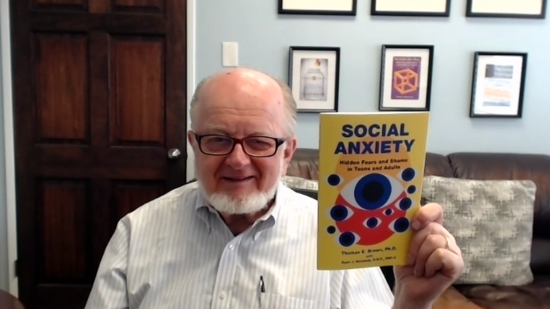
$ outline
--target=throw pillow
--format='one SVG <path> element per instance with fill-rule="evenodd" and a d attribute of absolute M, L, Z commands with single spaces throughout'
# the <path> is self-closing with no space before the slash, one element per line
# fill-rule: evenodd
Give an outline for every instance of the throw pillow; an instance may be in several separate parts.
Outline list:
<path fill-rule="evenodd" d="M 444 214 L 444 221 L 443 225 L 456 239 L 458 245 L 461 249 L 465 263 L 465 273 L 454 283 L 463 284 L 522 285 L 532 282 L 533 276 L 530 266 L 533 221 L 534 217 L 534 204 L 536 189 L 535 183 L 529 180 L 476 180 L 449 178 L 434 176 L 428 176 L 424 178 L 422 194 L 423 204 L 430 202 L 436 202 L 442 206 Z"/>

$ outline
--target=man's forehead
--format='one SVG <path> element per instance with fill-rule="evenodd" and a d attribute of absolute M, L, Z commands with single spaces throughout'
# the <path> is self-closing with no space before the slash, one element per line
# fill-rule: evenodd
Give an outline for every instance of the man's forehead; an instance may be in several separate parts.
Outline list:
<path fill-rule="evenodd" d="M 264 83 L 260 85 L 257 81 L 262 80 L 261 76 L 257 78 L 254 72 L 250 73 L 246 72 L 233 72 L 233 80 L 228 76 L 230 72 L 217 76 L 208 83 L 197 107 L 197 124 L 200 131 L 218 132 L 231 135 L 235 133 L 239 135 L 272 135 L 278 132 L 284 121 L 284 99 L 279 85 L 272 79 L 272 84 Z"/>
<path fill-rule="evenodd" d="M 276 88 L 260 88 L 245 84 L 232 86 L 226 85 L 222 85 L 218 87 L 214 85 L 201 96 L 200 105 L 207 111 L 214 109 L 229 109 L 255 112 L 280 113 L 279 109 L 284 108 L 284 98 L 280 90 Z"/>
<path fill-rule="evenodd" d="M 206 92 L 214 93 L 223 92 L 228 92 L 233 93 L 237 92 L 244 93 L 255 92 L 276 93 L 280 91 L 280 88 L 277 82 L 272 78 L 260 72 L 242 69 L 226 72 L 225 72 L 212 77 L 205 86 Z"/>

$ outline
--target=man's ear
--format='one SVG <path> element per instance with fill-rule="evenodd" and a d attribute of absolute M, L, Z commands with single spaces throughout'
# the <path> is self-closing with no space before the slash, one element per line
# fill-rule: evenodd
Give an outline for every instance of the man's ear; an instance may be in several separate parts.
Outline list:
<path fill-rule="evenodd" d="M 195 140 L 195 135 L 193 131 L 189 130 L 188 130 L 187 134 L 187 138 L 190 145 L 193 146 L 194 146 L 195 142 L 196 138 Z"/>
<path fill-rule="evenodd" d="M 289 163 L 296 149 L 297 145 L 297 139 L 294 137 L 289 139 L 285 142 L 286 144 L 286 146 L 284 152 L 284 159 L 287 165 Z"/>

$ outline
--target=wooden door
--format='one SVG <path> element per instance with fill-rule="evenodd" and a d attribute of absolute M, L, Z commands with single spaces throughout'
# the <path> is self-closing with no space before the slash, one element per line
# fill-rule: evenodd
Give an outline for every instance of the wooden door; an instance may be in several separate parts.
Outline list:
<path fill-rule="evenodd" d="M 11 0 L 15 132 L 18 245 L 20 297 L 27 309 L 62 309 L 83 308 L 91 288 L 101 257 L 119 219 L 130 211 L 185 182 L 186 144 L 186 0 Z M 173 160 L 166 155 L 170 149 L 178 149 L 182 154 Z"/>

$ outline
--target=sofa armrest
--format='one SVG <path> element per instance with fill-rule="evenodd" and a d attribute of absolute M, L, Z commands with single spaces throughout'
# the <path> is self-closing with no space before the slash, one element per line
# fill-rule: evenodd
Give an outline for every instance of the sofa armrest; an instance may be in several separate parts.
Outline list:
<path fill-rule="evenodd" d="M 470 300 L 458 291 L 455 287 L 451 286 L 445 291 L 435 303 L 431 309 L 484 309 Z"/>

